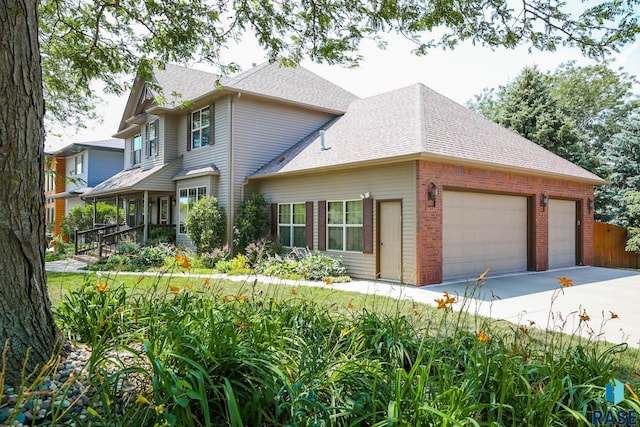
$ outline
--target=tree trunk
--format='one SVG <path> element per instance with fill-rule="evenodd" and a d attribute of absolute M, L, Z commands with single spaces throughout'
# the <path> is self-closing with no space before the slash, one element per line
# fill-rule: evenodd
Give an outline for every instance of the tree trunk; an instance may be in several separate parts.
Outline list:
<path fill-rule="evenodd" d="M 23 364 L 27 358 L 27 373 L 46 362 L 59 342 L 60 334 L 55 325 L 47 291 L 44 264 L 44 245 L 45 227 L 44 223 L 43 164 L 44 129 L 43 125 L 44 107 L 38 35 L 37 0 L 0 0 L 0 247 L 0 348 L 9 345 L 6 361 L 6 381 L 10 384 L 19 384 Z"/>

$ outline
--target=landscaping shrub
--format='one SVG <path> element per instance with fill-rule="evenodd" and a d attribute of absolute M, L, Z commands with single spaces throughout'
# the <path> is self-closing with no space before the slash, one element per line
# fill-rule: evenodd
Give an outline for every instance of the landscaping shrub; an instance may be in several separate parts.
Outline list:
<path fill-rule="evenodd" d="M 277 255 L 282 255 L 284 252 L 284 248 L 278 239 L 273 239 L 270 237 L 263 237 L 258 240 L 250 243 L 246 247 L 244 252 L 248 259 L 249 264 L 252 268 L 264 260 Z"/>
<path fill-rule="evenodd" d="M 349 306 L 342 314 L 334 306 L 344 306 L 344 301 L 321 305 L 292 291 L 289 299 L 252 291 L 250 287 L 231 296 L 204 283 L 201 288 L 156 285 L 146 292 L 128 291 L 109 283 L 89 283 L 68 295 L 56 314 L 66 336 L 93 345 L 94 358 L 87 377 L 95 391 L 88 425 L 199 425 L 270 426 L 283 425 L 314 426 L 391 425 L 414 426 L 471 425 L 565 426 L 588 425 L 592 410 L 609 408 L 603 397 L 606 384 L 616 375 L 614 357 L 625 346 L 598 347 L 593 341 L 570 345 L 549 331 L 543 340 L 531 337 L 523 324 L 499 331 L 491 320 L 459 324 L 459 314 L 450 309 L 453 299 L 446 293 L 441 307 L 421 318 L 421 313 L 388 315 Z M 630 395 L 613 409 L 638 409 L 639 402 Z"/>
<path fill-rule="evenodd" d="M 93 228 L 93 224 L 94 208 L 92 203 L 84 206 L 77 206 L 72 209 L 66 214 L 61 223 L 62 233 L 68 236 L 74 236 L 74 232 L 75 228 L 81 231 Z M 96 205 L 96 224 L 115 224 L 116 220 L 116 207 L 105 202 L 98 202 Z M 121 207 L 118 217 L 120 223 L 124 223 L 124 211 Z"/>
<path fill-rule="evenodd" d="M 250 274 L 251 270 L 249 266 L 248 259 L 245 255 L 239 254 L 230 260 L 222 260 L 217 262 L 215 266 L 215 270 L 219 272 L 233 275 Z"/>
<path fill-rule="evenodd" d="M 236 222 L 234 226 L 235 243 L 239 252 L 243 252 L 250 242 L 256 241 L 268 233 L 269 221 L 267 211 L 267 203 L 263 195 L 259 193 L 253 193 L 248 200 L 242 202 L 239 207 L 236 217 Z"/>
<path fill-rule="evenodd" d="M 150 235 L 147 244 L 152 246 L 159 243 L 174 244 L 176 243 L 176 231 L 175 227 L 154 227 L 150 229 Z"/>
<path fill-rule="evenodd" d="M 174 258 L 177 252 L 175 246 L 164 243 L 161 243 L 154 246 L 146 246 L 141 249 L 137 255 L 130 258 L 131 264 L 142 269 L 153 267 L 160 267 L 164 265 L 167 258 Z"/>
<path fill-rule="evenodd" d="M 215 268 L 217 263 L 228 259 L 230 255 L 230 251 L 229 247 L 226 243 L 222 248 L 216 248 L 209 252 L 204 252 L 200 254 L 200 261 L 202 262 L 202 266 L 206 268 Z"/>
<path fill-rule="evenodd" d="M 198 254 L 208 251 L 212 248 L 216 248 L 221 247 L 224 241 L 226 217 L 223 209 L 219 207 L 217 198 L 213 197 L 202 197 L 189 212 L 185 223 L 187 228 L 187 234 L 194 245 Z"/>
<path fill-rule="evenodd" d="M 336 281 L 347 281 L 351 280 L 346 276 L 346 269 L 342 264 L 341 260 L 333 258 L 317 252 L 312 253 L 305 250 L 295 249 L 285 257 L 274 256 L 257 263 L 255 268 L 257 272 L 269 276 L 274 276 L 292 279 L 301 278 L 305 278 L 309 280 L 324 280 L 336 278 Z"/>
<path fill-rule="evenodd" d="M 141 249 L 140 245 L 134 241 L 128 240 L 122 240 L 116 244 L 115 254 L 124 255 L 138 255 Z"/>

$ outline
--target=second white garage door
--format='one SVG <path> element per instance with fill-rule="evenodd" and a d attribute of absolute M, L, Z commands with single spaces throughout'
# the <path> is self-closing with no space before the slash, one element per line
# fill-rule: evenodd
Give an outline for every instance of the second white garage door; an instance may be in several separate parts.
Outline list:
<path fill-rule="evenodd" d="M 443 279 L 462 278 L 476 278 L 489 267 L 493 274 L 527 270 L 527 197 L 453 191 L 444 191 L 443 198 Z"/>

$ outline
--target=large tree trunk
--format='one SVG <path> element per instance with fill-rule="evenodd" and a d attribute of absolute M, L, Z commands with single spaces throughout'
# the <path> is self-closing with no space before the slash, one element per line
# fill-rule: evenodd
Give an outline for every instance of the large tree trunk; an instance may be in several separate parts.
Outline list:
<path fill-rule="evenodd" d="M 33 369 L 47 361 L 58 343 L 60 335 L 55 325 L 47 292 L 44 264 L 44 234 L 43 156 L 44 134 L 43 125 L 44 107 L 38 35 L 37 0 L 0 0 L 0 250 L 0 349 L 6 342 L 10 346 L 6 361 L 6 381 L 16 385 L 20 379 L 22 366 L 28 354 L 28 369 Z"/>

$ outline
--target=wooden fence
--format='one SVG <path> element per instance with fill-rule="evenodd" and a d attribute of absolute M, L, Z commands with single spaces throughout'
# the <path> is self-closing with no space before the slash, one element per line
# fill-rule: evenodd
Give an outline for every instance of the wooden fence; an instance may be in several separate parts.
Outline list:
<path fill-rule="evenodd" d="M 605 223 L 595 222 L 594 231 L 594 240 L 595 266 L 614 268 L 640 268 L 640 255 L 633 252 L 629 252 L 625 251 L 625 247 L 627 236 L 626 228 L 615 225 Z"/>

